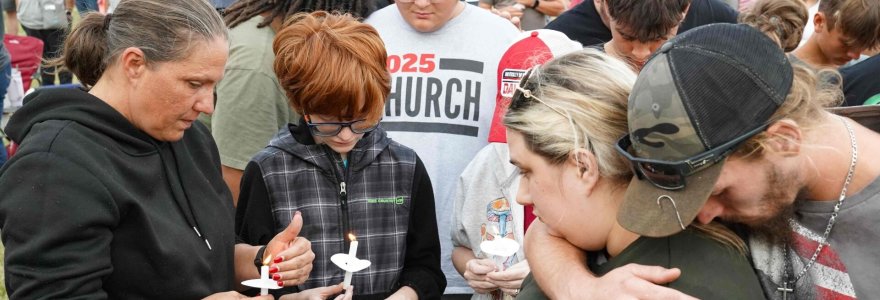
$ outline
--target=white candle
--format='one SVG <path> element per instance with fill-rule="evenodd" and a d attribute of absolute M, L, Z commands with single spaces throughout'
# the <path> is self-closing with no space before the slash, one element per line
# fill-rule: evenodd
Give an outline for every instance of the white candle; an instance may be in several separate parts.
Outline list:
<path fill-rule="evenodd" d="M 266 265 L 262 265 L 260 271 L 260 279 L 263 280 L 269 280 L 268 276 L 269 272 L 269 267 Z M 268 289 L 266 288 L 261 288 L 261 292 L 260 295 L 267 295 L 268 293 Z"/>
<path fill-rule="evenodd" d="M 263 265 L 259 269 L 259 278 L 256 279 L 246 280 L 242 282 L 242 285 L 255 288 L 260 288 L 261 295 L 268 295 L 268 289 L 278 289 L 282 287 L 278 285 L 278 281 L 270 279 L 269 272 L 270 267 L 269 265 L 272 260 L 272 256 L 271 255 L 263 261 Z"/>
<path fill-rule="evenodd" d="M 519 243 L 514 240 L 502 237 L 496 234 L 491 235 L 495 238 L 490 241 L 483 241 L 480 245 L 481 250 L 486 254 L 489 254 L 495 263 L 496 267 L 498 271 L 504 271 L 505 269 L 504 263 L 508 258 L 516 253 L 520 247 Z"/>
<path fill-rule="evenodd" d="M 349 234 L 349 238 L 351 239 L 349 254 L 349 255 L 352 260 L 356 259 L 357 250 L 358 246 L 358 242 L 353 234 Z M 350 284 L 352 275 L 352 272 L 348 271 L 345 274 L 343 286 L 347 289 Z"/>

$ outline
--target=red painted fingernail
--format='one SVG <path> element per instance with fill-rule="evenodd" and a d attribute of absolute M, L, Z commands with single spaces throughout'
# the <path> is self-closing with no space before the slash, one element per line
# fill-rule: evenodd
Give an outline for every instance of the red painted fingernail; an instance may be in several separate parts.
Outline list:
<path fill-rule="evenodd" d="M 277 284 L 279 287 L 283 287 L 284 285 L 285 284 L 281 281 L 277 281 Z"/>
<path fill-rule="evenodd" d="M 279 256 L 274 259 L 274 263 L 279 263 L 283 261 L 284 260 L 283 256 Z"/>
<path fill-rule="evenodd" d="M 272 266 L 269 270 L 270 275 L 271 273 L 275 273 L 279 271 L 279 268 L 276 266 Z"/>
<path fill-rule="evenodd" d="M 277 274 L 273 274 L 272 279 L 278 281 L 282 280 L 281 279 L 281 275 L 276 273 Z"/>

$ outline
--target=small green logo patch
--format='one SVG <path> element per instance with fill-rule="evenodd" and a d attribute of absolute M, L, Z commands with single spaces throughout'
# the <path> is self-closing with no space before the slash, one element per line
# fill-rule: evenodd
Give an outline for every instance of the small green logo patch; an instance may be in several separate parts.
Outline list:
<path fill-rule="evenodd" d="M 367 199 L 367 202 L 371 204 L 378 203 L 389 203 L 393 204 L 400 205 L 404 203 L 405 197 L 401 196 L 400 197 L 388 198 L 377 198 Z"/>

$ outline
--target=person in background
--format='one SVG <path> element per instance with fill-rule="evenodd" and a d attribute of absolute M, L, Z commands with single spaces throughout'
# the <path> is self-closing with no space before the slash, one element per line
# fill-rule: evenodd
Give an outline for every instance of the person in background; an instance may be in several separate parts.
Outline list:
<path fill-rule="evenodd" d="M 565 33 L 569 38 L 588 46 L 607 42 L 612 39 L 612 33 L 610 29 L 610 17 L 602 7 L 613 1 L 599 0 L 585 0 L 580 4 L 565 12 L 547 25 L 546 29 L 556 30 Z M 693 0 L 684 19 L 678 27 L 677 35 L 699 26 L 715 23 L 736 23 L 738 13 L 721 0 Z M 636 15 L 640 14 L 650 17 L 639 22 L 646 22 L 650 20 L 665 19 L 669 18 L 659 14 L 653 15 L 648 12 L 631 11 L 627 13 Z M 645 1 L 621 1 L 621 3 L 640 4 Z M 664 1 L 670 3 L 675 3 L 671 1 Z"/>
<path fill-rule="evenodd" d="M 658 0 L 652 1 L 630 0 L 602 0 L 601 5 L 597 4 L 603 15 L 608 16 L 607 23 L 612 36 L 611 40 L 598 47 L 601 51 L 609 54 L 627 63 L 635 72 L 639 72 L 649 57 L 664 43 L 677 34 L 691 4 L 691 0 Z"/>
<path fill-rule="evenodd" d="M 738 22 L 742 24 L 746 24 L 755 28 L 763 32 L 769 32 L 768 36 L 779 44 L 785 53 L 789 53 L 797 48 L 800 43 L 805 27 L 809 24 L 808 19 L 809 12 L 800 0 L 757 0 L 752 3 L 749 9 L 741 14 Z"/>
<path fill-rule="evenodd" d="M 221 15 L 225 15 L 225 9 L 233 4 L 236 0 L 211 0 L 211 3 L 217 10 Z"/>
<path fill-rule="evenodd" d="M 880 1 L 870 0 L 821 0 L 818 5 L 818 11 L 811 21 L 814 26 L 814 31 L 807 41 L 793 52 L 798 61 L 817 69 L 824 68 L 837 68 L 851 61 L 860 57 L 865 50 L 874 50 L 880 47 Z"/>
<path fill-rule="evenodd" d="M 565 0 L 479 0 L 479 7 L 489 10 L 495 9 L 496 10 L 506 12 L 512 17 L 518 17 L 520 21 L 520 25 L 521 29 L 526 31 L 540 29 L 544 28 L 549 20 L 549 17 L 554 17 L 559 15 L 566 10 L 567 4 Z"/>
<path fill-rule="evenodd" d="M 99 11 L 97 0 L 75 0 L 75 6 L 80 16 L 84 16 L 86 13 Z M 17 0 L 20 1 L 22 0 Z"/>
<path fill-rule="evenodd" d="M 469 294 L 474 292 L 452 265 L 451 215 L 455 202 L 452 198 L 456 182 L 464 169 L 477 152 L 488 144 L 488 137 L 496 100 L 497 67 L 502 54 L 520 33 L 511 22 L 478 7 L 456 0 L 397 0 L 395 4 L 373 13 L 365 22 L 375 27 L 384 41 L 388 54 L 387 67 L 392 77 L 392 90 L 386 102 L 382 126 L 394 140 L 413 148 L 422 159 L 434 185 L 439 232 L 442 250 L 441 263 L 448 283 L 445 294 Z"/>
<path fill-rule="evenodd" d="M 376 9 L 376 0 L 352 0 L 312 1 L 280 0 L 238 0 L 225 10 L 225 19 L 230 34 L 230 57 L 225 69 L 225 79 L 218 84 L 216 91 L 216 107 L 213 115 L 202 114 L 199 119 L 210 128 L 219 150 L 224 179 L 232 193 L 233 202 L 237 203 L 242 173 L 247 164 L 254 155 L 266 146 L 273 135 L 288 124 L 298 122 L 299 116 L 292 110 L 272 68 L 275 57 L 272 51 L 272 42 L 284 20 L 299 12 L 324 11 L 348 12 L 357 17 L 365 17 Z"/>
<path fill-rule="evenodd" d="M 60 54 L 61 47 L 65 39 L 65 35 L 71 24 L 71 11 L 74 7 L 74 0 L 33 0 L 27 1 L 15 0 L 19 2 L 18 11 L 18 18 L 24 30 L 28 36 L 38 38 L 44 42 L 42 58 L 45 62 L 57 58 Z M 56 71 L 54 66 L 44 64 L 40 66 L 41 85 L 45 86 L 54 85 L 56 81 Z M 59 83 L 63 85 L 72 83 L 72 74 L 65 70 L 59 70 L 57 74 Z"/>
<path fill-rule="evenodd" d="M 308 240 L 297 236 L 303 219 L 296 214 L 291 225 L 268 241 L 263 252 L 258 246 L 236 244 L 233 209 L 229 193 L 222 180 L 218 154 L 206 127 L 196 121 L 197 114 L 213 112 L 213 88 L 222 78 L 228 50 L 225 24 L 207 1 L 123 0 L 114 14 L 87 14 L 67 37 L 61 57 L 56 61 L 76 74 L 86 89 L 42 89 L 30 94 L 26 104 L 12 116 L 6 129 L 12 140 L 20 145 L 19 151 L 0 171 L 0 230 L 5 251 L 4 269 L 7 291 L 11 299 L 242 299 L 242 295 L 233 291 L 242 280 L 261 277 L 253 261 L 263 262 L 267 257 L 273 274 L 284 277 L 282 284 L 294 285 L 304 282 L 314 257 Z"/>
<path fill-rule="evenodd" d="M 844 105 L 848 106 L 867 105 L 875 105 L 880 104 L 880 76 L 877 76 L 880 69 L 880 55 L 876 55 L 868 59 L 852 66 L 847 67 L 840 70 L 843 82 L 843 90 L 845 97 L 845 101 Z"/>
<path fill-rule="evenodd" d="M 280 130 L 267 146 L 253 158 L 245 169 L 236 220 L 236 232 L 246 243 L 263 244 L 288 225 L 291 213 L 302 212 L 304 219 L 303 236 L 312 241 L 316 253 L 313 271 L 298 290 L 282 291 L 281 294 L 297 291 L 303 297 L 335 287 L 340 291 L 345 271 L 331 263 L 331 255 L 356 252 L 357 257 L 373 262 L 369 268 L 353 274 L 351 281 L 358 299 L 438 299 L 446 284 L 440 265 L 440 251 L 431 181 L 419 156 L 411 149 L 390 139 L 380 124 L 385 101 L 390 89 L 390 76 L 385 66 L 387 57 L 383 43 L 375 29 L 348 15 L 317 12 L 297 14 L 287 20 L 275 39 L 272 47 L 276 55 L 274 69 L 293 109 L 303 117 L 298 124 L 291 124 Z"/>
<path fill-rule="evenodd" d="M 11 81 L 11 56 L 4 44 L 0 42 L 0 121 L 1 123 L 4 111 L 6 93 Z M 5 145 L 0 141 L 0 166 L 1 168 L 8 158 L 8 154 Z M 3 22 L 0 22 L 0 27 L 2 27 Z M 4 31 L 0 28 L 0 32 Z"/>
<path fill-rule="evenodd" d="M 17 5 L 16 0 L 2 0 L 0 4 L 2 7 L 4 13 L 5 23 L 4 21 L 5 29 L 3 32 L 5 34 L 18 35 L 19 25 L 17 14 Z"/>
<path fill-rule="evenodd" d="M 809 39 L 815 31 L 815 28 L 813 22 L 815 19 L 815 15 L 818 13 L 820 0 L 801 0 L 807 8 L 808 12 L 807 24 L 805 26 L 803 35 L 799 44 L 799 47 L 804 45 Z"/>
<path fill-rule="evenodd" d="M 514 91 L 526 71 L 532 67 L 568 53 L 583 49 L 580 44 L 569 39 L 559 31 L 541 30 L 520 33 L 519 39 L 510 46 L 501 58 L 498 68 L 498 89 L 495 112 L 490 130 L 489 144 L 479 151 L 462 173 L 453 196 L 455 200 L 451 234 L 453 246 L 452 260 L 455 267 L 476 292 L 471 299 L 501 299 L 505 296 L 516 297 L 522 282 L 530 270 L 522 249 L 498 266 L 488 254 L 484 253 L 480 247 L 482 242 L 502 238 L 514 239 L 522 246 L 524 232 L 534 218 L 530 207 L 516 203 L 518 173 L 510 161 L 505 129 L 502 120 Z"/>

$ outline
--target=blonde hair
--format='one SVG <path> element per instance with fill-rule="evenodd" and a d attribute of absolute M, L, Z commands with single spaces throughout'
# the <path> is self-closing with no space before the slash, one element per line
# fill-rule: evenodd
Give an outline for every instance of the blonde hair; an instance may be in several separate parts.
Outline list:
<path fill-rule="evenodd" d="M 834 69 L 820 69 L 816 71 L 803 64 L 796 63 L 792 64 L 793 72 L 792 86 L 785 100 L 769 119 L 771 122 L 786 119 L 794 120 L 802 130 L 808 131 L 823 121 L 827 115 L 826 108 L 837 106 L 844 100 L 841 86 L 842 80 L 840 74 Z M 748 140 L 735 151 L 734 156 L 755 159 L 762 157 L 769 148 L 766 146 L 770 140 L 777 137 L 772 137 L 764 131 Z M 763 31 L 774 40 L 780 40 L 776 32 Z"/>
<path fill-rule="evenodd" d="M 633 175 L 628 161 L 615 150 L 614 146 L 619 138 L 627 133 L 627 104 L 629 95 L 637 76 L 624 62 L 591 48 L 584 50 L 564 55 L 534 69 L 522 87 L 532 95 L 534 99 L 513 99 L 504 118 L 504 126 L 523 135 L 528 149 L 546 159 L 552 164 L 559 165 L 566 161 L 573 149 L 586 148 L 596 156 L 600 176 L 620 184 L 626 184 Z M 744 254 L 745 246 L 743 241 L 723 225 L 714 222 L 706 225 L 693 223 L 689 227 Z"/>
<path fill-rule="evenodd" d="M 573 149 L 586 148 L 595 155 L 599 163 L 599 173 L 601 177 L 627 180 L 631 175 L 627 161 L 614 150 L 615 142 L 627 131 L 627 98 L 637 77 L 624 62 L 593 49 L 586 49 L 559 57 L 541 66 L 535 67 L 523 87 L 544 103 L 527 99 L 520 101 L 514 98 L 503 120 L 506 127 L 521 133 L 525 137 L 528 149 L 544 157 L 553 164 L 562 164 Z"/>
<path fill-rule="evenodd" d="M 750 9 L 739 16 L 739 23 L 746 24 L 755 28 L 765 33 L 778 44 L 783 48 L 785 52 L 790 52 L 797 48 L 802 38 L 805 27 L 808 21 L 808 11 L 804 4 L 799 0 L 758 0 L 751 5 Z"/>

